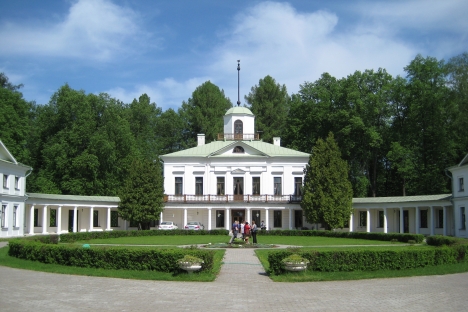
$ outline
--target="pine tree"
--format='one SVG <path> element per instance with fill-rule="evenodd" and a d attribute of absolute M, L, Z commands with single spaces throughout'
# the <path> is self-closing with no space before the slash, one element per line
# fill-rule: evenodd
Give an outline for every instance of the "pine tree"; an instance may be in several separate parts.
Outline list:
<path fill-rule="evenodd" d="M 343 228 L 349 219 L 352 212 L 352 189 L 351 184 L 348 179 L 348 173 L 349 169 L 347 163 L 341 159 L 340 151 L 332 133 L 330 133 L 325 141 L 318 139 L 313 149 L 307 166 L 305 170 L 305 180 L 303 198 L 301 203 L 306 219 L 309 223 L 321 223 L 325 228 L 330 229 Z"/>

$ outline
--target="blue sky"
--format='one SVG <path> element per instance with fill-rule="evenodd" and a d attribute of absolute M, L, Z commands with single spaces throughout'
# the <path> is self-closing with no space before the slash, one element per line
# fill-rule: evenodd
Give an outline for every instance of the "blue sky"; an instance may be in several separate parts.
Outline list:
<path fill-rule="evenodd" d="M 392 75 L 404 75 L 404 68 L 418 54 L 447 60 L 468 50 L 468 0 L 365 1 L 325 1 L 301 0 L 284 2 L 278 1 L 273 2 L 250 0 L 225 1 L 215 0 L 180 1 L 174 0 L 18 0 L 12 1 L 0 0 L 0 72 L 4 72 L 13 83 L 23 83 L 22 93 L 26 99 L 41 104 L 47 103 L 53 93 L 66 83 L 75 89 L 82 89 L 89 93 L 105 92 L 127 104 L 146 92 L 159 107 L 176 109 L 191 96 L 196 87 L 209 80 L 221 88 L 234 104 L 237 100 L 237 60 L 241 59 L 241 100 L 260 79 L 270 74 L 278 83 L 287 85 L 289 93 L 298 92 L 301 83 L 317 80 L 324 71 L 340 79 L 358 70 L 385 68 Z"/>

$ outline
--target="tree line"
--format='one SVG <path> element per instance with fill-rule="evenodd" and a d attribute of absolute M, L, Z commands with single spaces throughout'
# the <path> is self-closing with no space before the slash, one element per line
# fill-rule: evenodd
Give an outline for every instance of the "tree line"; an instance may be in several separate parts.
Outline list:
<path fill-rule="evenodd" d="M 357 71 L 339 80 L 325 72 L 314 82 L 303 82 L 296 94 L 289 95 L 286 86 L 280 84 L 271 76 L 262 77 L 245 97 L 246 105 L 256 115 L 256 129 L 264 141 L 269 142 L 276 136 L 281 137 L 283 146 L 310 153 L 318 139 L 325 140 L 332 132 L 342 157 L 349 167 L 349 179 L 354 197 L 379 196 L 392 196 L 445 193 L 450 191 L 450 180 L 445 174 L 444 169 L 457 163 L 468 151 L 468 52 L 445 61 L 418 55 L 404 68 L 406 77 L 392 77 L 385 69 Z M 127 104 L 106 94 L 88 94 L 82 90 L 75 90 L 66 85 L 60 87 L 47 104 L 41 105 L 25 100 L 20 91 L 21 85 L 12 85 L 4 74 L 0 74 L 0 138 L 19 161 L 33 167 L 34 171 L 28 178 L 28 192 L 64 194 L 119 196 L 130 174 L 133 161 L 154 162 L 158 156 L 195 146 L 197 133 L 205 133 L 207 143 L 216 140 L 217 134 L 223 132 L 223 116 L 233 103 L 218 86 L 208 81 L 196 88 L 189 99 L 183 102 L 178 110 L 168 109 L 164 111 L 145 94 Z M 141 163 L 132 166 L 144 167 Z"/>

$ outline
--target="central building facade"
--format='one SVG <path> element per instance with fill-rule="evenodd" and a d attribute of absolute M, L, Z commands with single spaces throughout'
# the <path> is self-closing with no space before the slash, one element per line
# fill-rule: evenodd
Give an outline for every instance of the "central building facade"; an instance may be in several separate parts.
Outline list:
<path fill-rule="evenodd" d="M 280 138 L 274 138 L 272 144 L 261 141 L 255 130 L 255 117 L 249 109 L 244 107 L 233 107 L 224 114 L 224 132 L 217 135 L 219 140 L 206 144 L 203 133 L 198 135 L 198 146 L 193 148 L 161 156 L 164 166 L 165 209 L 161 216 L 161 221 L 174 221 L 180 228 L 191 221 L 199 221 L 208 229 L 229 229 L 233 221 L 254 221 L 258 224 L 264 220 L 267 229 L 288 229 L 310 227 L 305 221 L 299 204 L 302 198 L 302 188 L 305 168 L 310 155 L 280 146 Z"/>

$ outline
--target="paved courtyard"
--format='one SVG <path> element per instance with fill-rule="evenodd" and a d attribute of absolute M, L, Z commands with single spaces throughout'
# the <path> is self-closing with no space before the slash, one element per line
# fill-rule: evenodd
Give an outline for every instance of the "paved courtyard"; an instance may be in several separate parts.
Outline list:
<path fill-rule="evenodd" d="M 221 272 L 216 281 L 211 283 L 187 282 L 147 281 L 64 275 L 13 269 L 0 266 L 0 311 L 201 311 L 240 311 L 244 310 L 257 311 L 466 311 L 468 306 L 468 273 L 450 275 L 350 281 L 292 283 L 274 283 L 266 276 L 252 249 L 227 249 Z"/>

